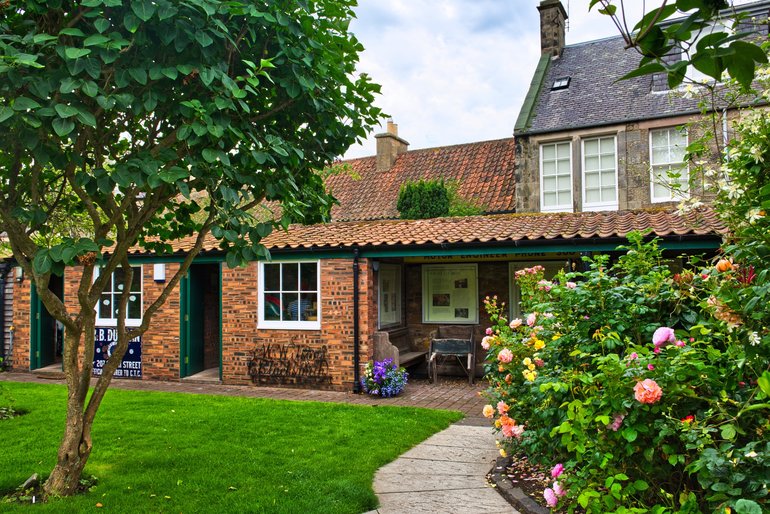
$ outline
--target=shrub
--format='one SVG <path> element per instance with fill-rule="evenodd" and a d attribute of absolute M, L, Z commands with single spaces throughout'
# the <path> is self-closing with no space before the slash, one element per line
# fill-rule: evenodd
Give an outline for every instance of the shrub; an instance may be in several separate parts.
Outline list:
<path fill-rule="evenodd" d="M 395 366 L 392 359 L 387 359 L 383 361 L 369 361 L 365 367 L 364 375 L 361 379 L 361 384 L 365 392 L 372 395 L 384 397 L 392 397 L 396 396 L 402 392 L 406 385 L 408 380 L 408 374 L 404 368 Z"/>
<path fill-rule="evenodd" d="M 417 181 L 408 181 L 401 185 L 397 206 L 401 219 L 424 219 L 448 216 L 450 207 L 450 200 L 449 191 L 443 180 L 421 180 Z"/>
<path fill-rule="evenodd" d="M 731 308 L 722 290 L 744 290 L 751 286 L 712 266 L 673 275 L 662 263 L 656 241 L 644 242 L 641 234 L 632 234 L 624 255 L 611 267 L 604 255 L 588 261 L 590 269 L 583 273 L 561 274 L 553 281 L 543 280 L 542 269 L 533 268 L 517 273 L 527 319 L 507 321 L 505 307 L 492 298 L 485 301 L 492 323 L 482 344 L 488 350 L 486 370 L 492 404 L 484 410 L 502 433 L 505 451 L 523 451 L 533 460 L 546 465 L 563 464 L 563 473 L 545 495 L 549 504 L 575 509 L 579 506 L 590 512 L 724 512 L 727 506 L 738 512 L 761 512 L 769 506 L 767 485 L 770 480 L 769 408 L 770 382 L 769 332 L 743 323 L 744 315 Z"/>

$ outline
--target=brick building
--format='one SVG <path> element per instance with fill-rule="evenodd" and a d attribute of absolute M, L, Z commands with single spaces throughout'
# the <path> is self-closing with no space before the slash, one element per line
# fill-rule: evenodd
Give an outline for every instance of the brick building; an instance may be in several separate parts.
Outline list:
<path fill-rule="evenodd" d="M 653 185 L 659 171 L 673 162 L 650 163 L 650 148 L 666 147 L 669 157 L 683 140 L 675 128 L 694 113 L 691 104 L 670 103 L 654 88 L 655 78 L 635 79 L 634 85 L 613 82 L 638 62 L 636 55 L 621 50 L 615 38 L 569 46 L 564 45 L 565 12 L 558 0 L 544 0 L 540 6 L 543 55 L 512 138 L 411 151 L 392 123 L 377 139 L 377 155 L 348 161 L 353 172 L 331 176 L 327 184 L 341 203 L 332 210 L 332 223 L 293 227 L 264 239 L 273 259 L 229 270 L 215 240 L 209 240 L 180 287 L 161 310 L 142 340 L 131 343 L 120 377 L 154 380 L 210 379 L 229 384 L 281 384 L 345 390 L 354 389 L 356 370 L 384 349 L 398 348 L 396 355 L 424 355 L 431 331 L 440 325 L 474 326 L 476 346 L 487 323 L 482 298 L 496 294 L 516 315 L 518 293 L 512 278 L 516 270 L 536 264 L 544 265 L 549 273 L 580 266 L 582 255 L 614 251 L 631 230 L 651 230 L 671 256 L 715 251 L 725 228 L 709 208 L 679 216 L 673 209 L 675 199 Z M 13 370 L 57 369 L 57 327 L 42 309 L 26 278 L 12 272 L 14 338 L 8 352 Z M 437 177 L 457 184 L 458 195 L 477 201 L 485 213 L 477 216 L 400 221 L 395 204 L 402 182 Z M 175 255 L 162 260 L 141 254 L 132 255 L 132 263 L 140 268 L 130 292 L 128 323 L 138 323 L 144 307 L 158 295 L 165 278 L 173 273 L 190 241 L 177 241 Z M 112 306 L 120 293 L 112 284 L 103 294 L 99 309 L 97 354 L 109 350 L 115 320 Z M 52 287 L 68 302 L 75 302 L 73 275 L 68 273 Z M 607 58 L 614 64 L 598 74 L 590 66 L 604 66 Z M 651 98 L 640 117 L 641 97 Z M 417 358 L 415 372 L 426 361 Z"/>

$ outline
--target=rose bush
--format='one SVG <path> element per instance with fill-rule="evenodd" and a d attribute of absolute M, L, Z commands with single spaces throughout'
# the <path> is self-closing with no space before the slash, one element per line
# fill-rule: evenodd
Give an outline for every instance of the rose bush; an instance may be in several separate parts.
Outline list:
<path fill-rule="evenodd" d="M 770 383 L 770 340 L 767 327 L 748 322 L 746 311 L 737 309 L 731 296 L 742 297 L 755 282 L 746 285 L 738 274 L 727 275 L 711 266 L 701 270 L 691 266 L 676 275 L 665 265 L 656 240 L 645 242 L 642 234 L 631 234 L 624 254 L 611 266 L 606 255 L 587 260 L 589 271 L 559 275 L 552 281 L 543 281 L 542 269 L 527 269 L 516 277 L 521 288 L 527 323 L 508 321 L 506 308 L 494 298 L 485 301 L 492 324 L 486 340 L 489 348 L 486 364 L 490 400 L 499 407 L 484 410 L 502 433 L 505 452 L 525 452 L 530 459 L 549 466 L 560 461 L 558 482 L 544 491 L 548 505 L 573 510 L 579 506 L 590 512 L 724 512 L 727 506 L 737 512 L 761 512 L 769 507 L 767 485 L 770 481 L 769 403 Z M 721 310 L 715 309 L 709 299 L 720 301 Z"/>

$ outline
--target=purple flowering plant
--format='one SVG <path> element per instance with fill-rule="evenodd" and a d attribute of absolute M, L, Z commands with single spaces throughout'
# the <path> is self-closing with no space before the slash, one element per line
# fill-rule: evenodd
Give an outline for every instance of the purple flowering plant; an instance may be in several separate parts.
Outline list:
<path fill-rule="evenodd" d="M 403 367 L 399 367 L 394 364 L 392 359 L 386 359 L 383 361 L 371 361 L 367 363 L 361 381 L 364 392 L 375 396 L 388 397 L 394 397 L 401 393 L 406 385 L 408 380 L 408 374 Z"/>

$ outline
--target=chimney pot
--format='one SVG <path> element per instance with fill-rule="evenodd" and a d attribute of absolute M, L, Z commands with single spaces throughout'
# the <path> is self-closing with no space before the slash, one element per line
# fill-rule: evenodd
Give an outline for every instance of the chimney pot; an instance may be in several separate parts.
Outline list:
<path fill-rule="evenodd" d="M 568 16 L 560 0 L 542 0 L 538 6 L 540 18 L 541 53 L 559 57 L 565 45 L 565 38 L 566 20 Z"/>

